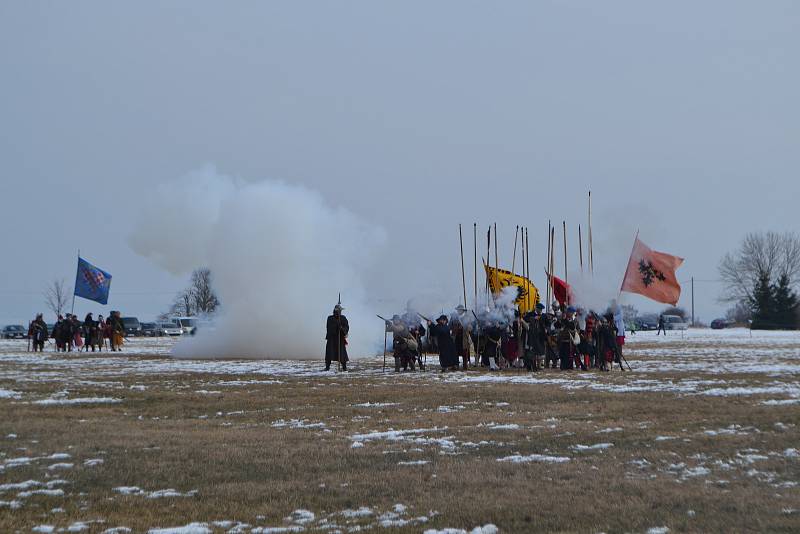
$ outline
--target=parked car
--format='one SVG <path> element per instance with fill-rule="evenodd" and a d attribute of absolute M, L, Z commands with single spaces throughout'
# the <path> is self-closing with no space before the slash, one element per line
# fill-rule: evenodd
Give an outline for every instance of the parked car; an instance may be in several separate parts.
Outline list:
<path fill-rule="evenodd" d="M 180 336 L 183 334 L 183 330 L 174 323 L 172 322 L 163 322 L 159 324 L 163 335 L 170 336 Z"/>
<path fill-rule="evenodd" d="M 152 322 L 141 323 L 141 335 L 145 337 L 159 337 L 163 335 L 163 331 L 160 326 L 156 323 Z"/>
<path fill-rule="evenodd" d="M 197 319 L 194 317 L 177 317 L 172 319 L 173 323 L 177 326 L 181 328 L 184 334 L 194 334 L 197 326 Z"/>
<path fill-rule="evenodd" d="M 48 323 L 47 326 L 50 339 L 51 338 L 55 338 L 55 323 Z"/>
<path fill-rule="evenodd" d="M 712 321 L 710 325 L 711 329 L 723 329 L 728 328 L 733 324 L 726 319 L 719 318 Z"/>
<path fill-rule="evenodd" d="M 682 317 L 675 315 L 664 315 L 664 325 L 666 330 L 687 330 L 689 325 Z"/>
<path fill-rule="evenodd" d="M 135 337 L 142 336 L 142 327 L 137 317 L 122 317 L 121 319 L 123 326 L 125 330 L 125 335 Z"/>
<path fill-rule="evenodd" d="M 644 315 L 637 317 L 636 321 L 639 330 L 644 331 L 656 330 L 658 325 L 658 317 L 654 315 Z"/>
<path fill-rule="evenodd" d="M 27 339 L 27 330 L 21 325 L 7 325 L 2 330 L 2 339 Z"/>

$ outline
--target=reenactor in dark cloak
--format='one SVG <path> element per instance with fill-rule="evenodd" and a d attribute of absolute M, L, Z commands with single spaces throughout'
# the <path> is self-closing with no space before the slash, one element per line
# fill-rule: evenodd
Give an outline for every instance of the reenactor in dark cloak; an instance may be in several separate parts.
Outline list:
<path fill-rule="evenodd" d="M 544 348 L 546 341 L 546 336 L 543 324 L 541 310 L 545 307 L 538 303 L 535 311 L 528 312 L 525 316 L 525 321 L 529 326 L 525 334 L 523 359 L 527 370 L 536 372 L 540 370 L 540 359 L 544 354 Z"/>
<path fill-rule="evenodd" d="M 325 371 L 330 370 L 331 362 L 338 361 L 341 365 L 343 371 L 347 371 L 347 363 L 349 359 L 346 348 L 347 343 L 346 339 L 349 333 L 349 324 L 346 317 L 342 313 L 343 309 L 341 305 L 337 304 L 334 308 L 332 315 L 328 316 L 326 326 L 326 338 Z"/>
<path fill-rule="evenodd" d="M 34 353 L 37 351 L 42 352 L 46 341 L 48 338 L 48 329 L 46 323 L 44 322 L 42 314 L 37 314 L 36 318 L 31 325 L 31 335 Z"/>
<path fill-rule="evenodd" d="M 451 329 L 446 315 L 441 315 L 437 320 L 435 324 L 429 324 L 429 335 L 436 339 L 439 350 L 440 365 L 443 372 L 448 369 L 453 370 L 457 370 L 459 362 L 456 345 L 451 333 Z"/>
<path fill-rule="evenodd" d="M 491 371 L 499 369 L 499 359 L 500 351 L 504 329 L 501 323 L 497 323 L 488 325 L 483 329 L 482 336 L 485 340 L 483 347 L 483 351 L 481 355 L 481 364 L 485 367 L 489 367 Z"/>

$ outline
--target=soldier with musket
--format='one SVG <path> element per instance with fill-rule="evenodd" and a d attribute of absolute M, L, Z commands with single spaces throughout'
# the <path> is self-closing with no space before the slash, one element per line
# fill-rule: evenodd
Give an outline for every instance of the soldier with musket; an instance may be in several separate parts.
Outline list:
<path fill-rule="evenodd" d="M 327 317 L 326 332 L 326 339 L 325 370 L 329 371 L 332 360 L 339 362 L 343 371 L 347 371 L 347 363 L 349 359 L 347 353 L 346 347 L 347 343 L 346 339 L 349 333 L 349 325 L 346 317 L 342 314 L 343 308 L 339 302 L 333 309 L 333 314 Z"/>
<path fill-rule="evenodd" d="M 392 332 L 392 350 L 395 362 L 395 372 L 399 372 L 400 370 L 407 371 L 409 367 L 414 371 L 417 358 L 418 348 L 418 340 L 402 318 L 397 314 L 392 317 L 391 321 L 386 321 L 387 329 Z"/>

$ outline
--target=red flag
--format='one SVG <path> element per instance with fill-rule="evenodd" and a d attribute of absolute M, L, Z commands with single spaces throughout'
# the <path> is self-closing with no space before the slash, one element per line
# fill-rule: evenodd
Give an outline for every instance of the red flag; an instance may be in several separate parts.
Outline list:
<path fill-rule="evenodd" d="M 552 287 L 555 300 L 562 306 L 566 305 L 573 302 L 573 294 L 571 286 L 563 280 L 553 275 L 552 278 Z M 548 277 L 548 281 L 550 279 L 550 275 L 545 271 Z"/>
<path fill-rule="evenodd" d="M 658 302 L 674 305 L 677 305 L 681 292 L 681 288 L 676 276 L 676 271 L 685 260 L 682 258 L 653 250 L 639 240 L 637 234 L 622 285 L 621 290 L 642 295 Z"/>

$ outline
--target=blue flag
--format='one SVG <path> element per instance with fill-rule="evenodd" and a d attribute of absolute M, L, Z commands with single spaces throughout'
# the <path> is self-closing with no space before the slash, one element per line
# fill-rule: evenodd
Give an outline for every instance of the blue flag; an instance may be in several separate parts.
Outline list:
<path fill-rule="evenodd" d="M 112 276 L 108 273 L 96 267 L 79 257 L 75 286 L 74 295 L 90 300 L 95 301 L 103 305 L 107 304 Z"/>

